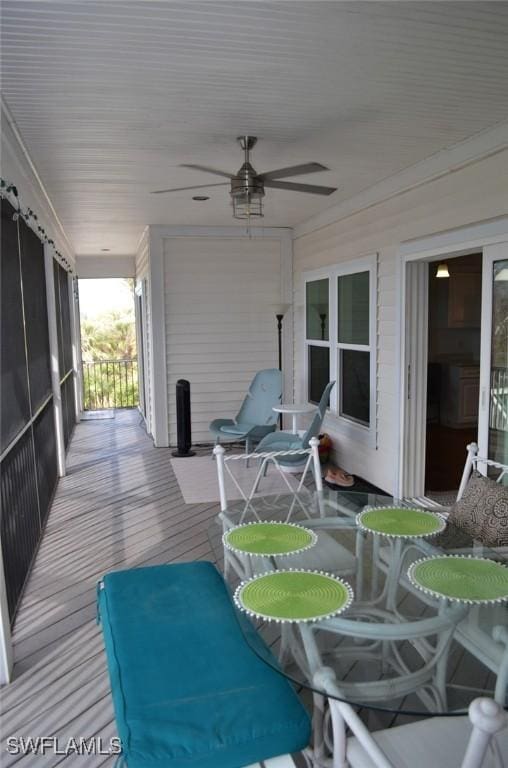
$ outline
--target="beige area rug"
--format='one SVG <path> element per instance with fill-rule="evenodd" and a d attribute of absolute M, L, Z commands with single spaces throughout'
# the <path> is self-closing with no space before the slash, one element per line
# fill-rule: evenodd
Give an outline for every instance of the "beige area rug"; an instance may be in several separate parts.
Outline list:
<path fill-rule="evenodd" d="M 185 503 L 192 504 L 211 502 L 219 502 L 219 493 L 216 462 L 208 455 L 186 458 L 172 458 L 171 463 L 181 490 Z M 258 469 L 258 462 L 251 460 L 248 469 L 243 460 L 228 462 L 236 480 L 247 497 L 253 486 Z M 278 493 L 290 492 L 278 470 L 272 466 L 268 470 L 267 476 L 261 479 L 256 497 Z M 227 500 L 237 500 L 243 498 L 226 470 L 225 475 Z M 298 487 L 300 475 L 284 475 L 294 490 Z"/>

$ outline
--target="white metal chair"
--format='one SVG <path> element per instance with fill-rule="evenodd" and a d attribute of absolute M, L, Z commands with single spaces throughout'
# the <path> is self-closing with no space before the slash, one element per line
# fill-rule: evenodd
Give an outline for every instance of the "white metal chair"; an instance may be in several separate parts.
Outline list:
<path fill-rule="evenodd" d="M 373 662 L 386 673 L 381 678 L 358 682 L 341 679 L 339 687 L 347 698 L 365 703 L 387 702 L 415 692 L 429 712 L 446 709 L 446 668 L 449 648 L 456 625 L 464 616 L 467 609 L 457 604 L 442 607 L 436 615 L 419 619 L 403 620 L 395 614 L 368 605 L 354 604 L 346 615 L 322 621 L 316 624 L 303 624 L 298 626 L 305 656 L 298 658 L 298 646 L 296 642 L 288 643 L 299 666 L 306 665 L 305 671 L 310 680 L 322 668 L 334 660 L 337 665 L 358 661 L 363 665 Z M 404 650 L 410 647 L 413 660 L 409 663 Z"/>
<path fill-rule="evenodd" d="M 332 726 L 332 758 L 327 763 L 335 768 L 409 768 L 505 768 L 504 760 L 508 754 L 508 715 L 494 700 L 478 697 L 469 707 L 469 720 L 466 716 L 436 717 L 371 733 L 350 705 L 336 698 L 343 695 L 330 668 L 321 668 L 316 674 L 314 682 L 329 693 L 328 701 Z M 347 735 L 347 727 L 352 732 L 352 736 Z M 326 764 L 326 760 L 320 759 L 320 765 Z"/>
<path fill-rule="evenodd" d="M 472 607 L 465 619 L 458 624 L 455 633 L 455 639 L 468 651 L 496 675 L 496 684 L 494 694 L 495 699 L 501 703 L 505 702 L 508 695 L 508 636 L 507 609 L 504 604 L 495 608 L 490 605 L 487 609 L 480 606 Z M 500 470 L 495 482 L 501 483 L 508 473 L 508 465 L 479 456 L 477 443 L 472 443 L 467 446 L 466 460 L 456 500 L 461 500 L 472 472 L 476 470 L 486 475 L 488 466 Z M 446 516 L 450 509 L 438 504 L 427 497 L 420 497 L 416 499 L 411 499 L 410 503 L 432 509 Z M 386 571 L 390 564 L 391 552 L 389 547 L 384 546 L 377 549 L 377 562 L 380 568 Z M 420 552 L 429 555 L 437 553 L 431 539 L 426 542 L 421 542 L 419 546 Z M 413 544 L 403 550 L 407 565 L 409 564 L 408 555 L 416 551 Z M 405 589 L 415 591 L 408 579 L 402 577 Z M 446 550 L 450 553 L 459 554 L 462 550 L 458 546 L 455 550 Z M 480 542 L 477 549 L 478 557 L 483 553 Z M 432 597 L 427 602 L 432 603 Z"/>
<path fill-rule="evenodd" d="M 486 474 L 488 467 L 492 467 L 501 471 L 495 481 L 501 483 L 508 472 L 508 465 L 478 455 L 478 445 L 475 443 L 470 443 L 466 449 L 466 459 L 463 472 L 456 499 L 458 502 L 462 497 L 469 479 L 474 470 L 480 471 L 482 474 Z M 411 503 L 429 509 L 435 509 L 443 513 L 449 512 L 449 507 L 444 506 L 426 496 L 416 497 L 407 500 Z"/>
<path fill-rule="evenodd" d="M 277 508 L 277 498 L 262 497 L 263 484 L 267 482 L 265 477 L 268 466 L 280 476 L 283 490 L 278 492 L 279 496 L 285 496 L 286 520 L 290 519 L 295 509 L 299 510 L 309 526 L 314 528 L 326 511 L 322 496 L 323 489 L 318 447 L 320 441 L 315 437 L 310 439 L 310 447 L 291 450 L 225 456 L 224 448 L 218 444 L 213 450 L 216 460 L 221 511 L 219 516 L 224 531 L 247 520 L 267 519 L 267 504 Z M 314 547 L 290 558 L 292 567 L 325 569 L 342 574 L 354 574 L 356 570 L 356 559 L 353 553 L 325 531 L 316 527 L 317 542 Z M 224 565 L 226 576 L 230 566 L 241 579 L 252 575 L 252 562 L 250 558 L 241 556 L 226 550 L 224 554 Z M 251 458 L 258 462 L 258 468 L 249 491 L 242 487 L 232 469 L 237 461 L 243 462 Z M 291 483 L 279 460 L 300 454 L 305 461 L 300 480 L 296 488 Z M 244 511 L 232 521 L 228 513 L 230 507 L 227 496 L 227 477 L 240 496 Z M 309 501 L 303 504 L 302 493 L 306 488 L 305 481 L 310 470 L 313 474 L 317 495 L 314 500 L 309 492 Z M 336 526 L 346 529 L 355 528 L 354 520 L 346 518 L 337 522 Z M 256 558 L 258 570 L 272 567 L 267 559 Z M 319 504 L 319 515 L 312 514 L 311 504 Z M 287 496 L 293 497 L 288 504 Z"/>

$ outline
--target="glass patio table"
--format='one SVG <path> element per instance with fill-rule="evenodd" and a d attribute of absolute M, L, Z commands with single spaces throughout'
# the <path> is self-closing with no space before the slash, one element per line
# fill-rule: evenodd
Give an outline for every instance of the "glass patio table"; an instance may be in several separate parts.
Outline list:
<path fill-rule="evenodd" d="M 434 511 L 416 510 L 410 503 L 383 495 L 324 489 L 321 493 L 304 491 L 233 502 L 211 525 L 207 533 L 219 567 L 233 555 L 243 571 L 226 566 L 225 575 L 232 591 L 244 637 L 259 656 L 259 646 L 252 642 L 254 626 L 269 648 L 262 659 L 308 692 L 345 701 L 355 706 L 398 714 L 421 716 L 466 713 L 471 701 L 479 696 L 494 696 L 507 707 L 508 649 L 508 551 L 480 545 Z M 318 562 L 322 536 L 327 540 L 328 566 L 322 570 Z M 336 564 L 330 568 L 330 539 L 338 544 Z M 347 575 L 341 573 L 340 553 L 349 553 Z"/>

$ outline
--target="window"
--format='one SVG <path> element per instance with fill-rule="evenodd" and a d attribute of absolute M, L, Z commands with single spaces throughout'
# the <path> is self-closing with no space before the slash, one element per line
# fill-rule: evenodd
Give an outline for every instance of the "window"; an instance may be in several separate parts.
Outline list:
<path fill-rule="evenodd" d="M 353 437 L 373 437 L 375 433 L 375 394 L 376 371 L 375 348 L 376 288 L 376 256 L 363 258 L 325 270 L 307 274 L 305 281 L 305 326 L 306 330 L 305 353 L 307 395 L 309 402 L 317 404 L 326 385 L 331 378 L 338 382 L 331 393 L 330 405 L 331 415 L 335 417 L 338 429 Z"/>
<path fill-rule="evenodd" d="M 308 341 L 307 350 L 307 369 L 309 373 L 307 394 L 309 402 L 318 403 L 330 377 L 330 361 L 329 324 L 330 318 L 329 303 L 329 286 L 331 281 L 327 278 L 306 282 L 306 337 Z"/>
<path fill-rule="evenodd" d="M 370 349 L 369 345 L 370 327 L 370 271 L 365 271 L 337 276 L 337 353 L 339 392 L 339 415 L 367 426 L 370 424 Z"/>

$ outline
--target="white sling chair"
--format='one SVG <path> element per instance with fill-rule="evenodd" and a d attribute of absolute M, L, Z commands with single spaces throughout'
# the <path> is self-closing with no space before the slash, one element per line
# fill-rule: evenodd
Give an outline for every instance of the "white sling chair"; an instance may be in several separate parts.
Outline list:
<path fill-rule="evenodd" d="M 508 764 L 508 715 L 497 702 L 487 698 L 479 698 L 473 701 L 469 708 L 469 719 L 465 716 L 453 716 L 435 717 L 371 733 L 350 705 L 335 698 L 328 698 L 332 728 L 332 744 L 333 758 L 327 762 L 331 768 L 505 768 Z M 341 697 L 341 692 L 330 669 L 322 668 L 315 675 L 316 685 L 328 691 L 330 695 Z M 347 736 L 347 726 L 353 735 Z"/>
<path fill-rule="evenodd" d="M 322 496 L 323 489 L 318 447 L 319 441 L 316 437 L 310 439 L 310 447 L 306 449 L 290 450 L 226 456 L 224 448 L 217 444 L 213 450 L 216 460 L 221 511 L 219 515 L 224 532 L 235 525 L 245 522 L 268 518 L 267 512 L 271 503 L 277 509 L 277 498 L 269 488 L 275 471 L 280 478 L 278 497 L 284 497 L 284 507 L 287 511 L 286 520 L 290 520 L 295 510 L 299 511 L 299 520 L 305 519 L 305 524 L 312 528 L 316 527 L 317 542 L 314 547 L 291 557 L 291 567 L 327 570 L 344 575 L 356 573 L 356 558 L 352 552 L 323 530 L 319 530 L 319 525 L 326 511 Z M 224 568 L 226 576 L 231 567 L 241 580 L 252 575 L 252 559 L 224 550 Z M 293 486 L 278 460 L 297 453 L 307 457 L 297 487 Z M 241 467 L 245 473 L 246 461 L 251 458 L 257 463 L 257 473 L 248 480 L 249 490 L 239 479 L 240 471 L 235 473 L 234 467 Z M 302 496 L 306 489 L 305 480 L 310 470 L 313 475 L 317 494 L 315 499 L 309 492 L 308 501 L 304 503 Z M 228 488 L 234 486 L 241 500 L 235 503 L 236 514 L 234 521 L 230 515 L 231 506 L 228 502 Z M 355 528 L 353 519 L 332 520 L 333 527 L 347 529 Z M 257 571 L 271 568 L 268 558 L 256 558 Z M 317 503 L 319 507 L 318 514 L 310 506 Z M 268 496 L 262 497 L 264 485 Z M 271 471 L 266 478 L 266 471 L 269 466 Z M 243 513 L 237 513 L 243 506 Z"/>

